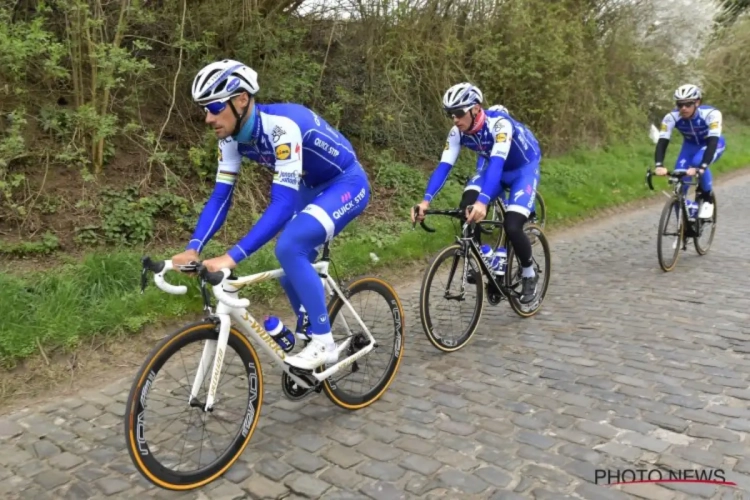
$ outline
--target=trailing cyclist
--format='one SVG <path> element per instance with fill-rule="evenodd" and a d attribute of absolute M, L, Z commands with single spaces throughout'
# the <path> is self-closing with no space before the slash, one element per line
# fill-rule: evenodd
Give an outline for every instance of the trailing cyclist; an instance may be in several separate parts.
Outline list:
<path fill-rule="evenodd" d="M 455 125 L 451 129 L 439 164 L 429 180 L 423 201 L 419 205 L 419 214 L 411 213 L 412 221 L 424 219 L 423 213 L 443 186 L 463 146 L 478 153 L 476 175 L 467 182 L 460 205 L 461 209 L 467 209 L 467 222 L 482 221 L 486 215 L 488 206 L 506 189 L 510 189 L 510 198 L 504 223 L 504 228 L 522 264 L 522 294 L 520 301 L 525 304 L 533 301 L 539 277 L 534 271 L 531 244 L 523 229 L 524 225 L 533 209 L 540 176 L 539 166 L 542 156 L 540 147 L 536 138 L 524 124 L 512 118 L 505 107 L 496 105 L 485 110 L 481 105 L 483 98 L 481 90 L 470 83 L 463 82 L 455 85 L 448 89 L 443 97 L 443 108 Z M 472 211 L 468 212 L 468 205 L 473 205 Z"/>
<path fill-rule="evenodd" d="M 700 205 L 698 212 L 698 218 L 711 218 L 713 214 L 712 177 L 709 167 L 721 157 L 725 149 L 725 140 L 722 134 L 722 113 L 712 106 L 702 104 L 702 96 L 700 88 L 694 85 L 687 84 L 679 87 L 674 94 L 676 108 L 665 115 L 661 124 L 659 137 L 655 151 L 655 175 L 666 175 L 668 170 L 662 166 L 672 130 L 676 128 L 683 136 L 684 141 L 675 165 L 674 172 L 685 172 L 684 181 L 689 182 L 696 172 L 700 172 L 700 180 L 696 195 Z M 689 185 L 684 185 L 684 194 L 689 189 Z"/>
<path fill-rule="evenodd" d="M 313 111 L 299 104 L 259 104 L 254 100 L 259 88 L 256 71 L 239 62 L 227 59 L 208 64 L 198 72 L 192 84 L 192 99 L 206 111 L 205 122 L 213 128 L 219 140 L 218 168 L 215 187 L 199 218 L 196 229 L 184 252 L 174 256 L 171 261 L 177 266 L 199 260 L 199 254 L 226 219 L 243 156 L 275 172 L 270 192 L 270 204 L 246 236 L 222 256 L 202 261 L 210 272 L 233 267 L 259 249 L 283 229 L 276 245 L 275 254 L 286 275 L 281 282 L 292 306 L 298 313 L 297 332 L 304 336 L 302 305 L 309 316 L 311 341 L 298 355 L 286 357 L 285 362 L 300 369 L 311 370 L 337 361 L 336 346 L 332 334 L 321 280 L 311 264 L 317 256 L 318 248 L 331 239 L 360 214 L 369 203 L 370 193 L 368 178 L 348 140 Z"/>

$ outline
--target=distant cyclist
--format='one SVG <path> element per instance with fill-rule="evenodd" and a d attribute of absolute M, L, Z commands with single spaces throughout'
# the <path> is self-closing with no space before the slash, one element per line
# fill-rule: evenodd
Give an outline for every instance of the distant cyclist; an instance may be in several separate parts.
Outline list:
<path fill-rule="evenodd" d="M 684 140 L 673 171 L 686 173 L 684 178 L 688 183 L 696 171 L 701 173 L 697 197 L 700 207 L 698 213 L 698 218 L 710 218 L 713 214 L 712 193 L 712 176 L 709 167 L 721 157 L 725 149 L 725 140 L 722 134 L 722 113 L 712 106 L 702 104 L 702 96 L 700 88 L 690 83 L 679 87 L 674 94 L 676 108 L 665 115 L 662 121 L 658 140 L 655 151 L 655 175 L 666 175 L 667 169 L 662 166 L 672 130 L 676 128 L 683 136 Z M 685 194 L 690 187 L 686 185 L 684 189 Z"/>
<path fill-rule="evenodd" d="M 171 258 L 177 266 L 199 260 L 199 253 L 225 221 L 240 170 L 242 155 L 275 172 L 270 192 L 270 204 L 245 237 L 222 256 L 202 261 L 210 271 L 233 267 L 259 249 L 281 231 L 275 250 L 276 256 L 286 275 L 281 283 L 298 317 L 297 332 L 302 328 L 301 303 L 309 316 L 312 341 L 297 355 L 285 358 L 289 365 L 308 370 L 337 361 L 336 346 L 332 335 L 321 278 L 312 266 L 321 245 L 330 240 L 365 209 L 371 196 L 368 179 L 348 140 L 313 111 L 299 104 L 257 104 L 254 97 L 259 89 L 256 72 L 242 63 L 230 59 L 207 64 L 193 80 L 192 97 L 206 112 L 206 123 L 212 127 L 219 140 L 219 159 L 215 188 L 204 208 L 186 251 Z"/>
<path fill-rule="evenodd" d="M 504 227 L 522 266 L 522 303 L 528 303 L 534 300 L 538 278 L 533 267 L 531 242 L 522 229 L 533 208 L 540 176 L 539 165 L 542 155 L 537 139 L 525 125 L 511 117 L 503 106 L 496 105 L 484 110 L 481 105 L 483 98 L 481 90 L 470 83 L 463 82 L 451 87 L 443 97 L 443 108 L 455 125 L 450 130 L 440 163 L 430 178 L 423 201 L 419 205 L 419 214 L 411 213 L 412 221 L 423 219 L 422 212 L 427 209 L 446 181 L 451 170 L 457 159 L 462 146 L 478 153 L 476 174 L 466 185 L 460 205 L 464 209 L 473 204 L 473 210 L 465 215 L 468 222 L 483 220 L 487 212 L 487 206 L 500 195 L 503 189 L 508 188 L 510 193 Z"/>

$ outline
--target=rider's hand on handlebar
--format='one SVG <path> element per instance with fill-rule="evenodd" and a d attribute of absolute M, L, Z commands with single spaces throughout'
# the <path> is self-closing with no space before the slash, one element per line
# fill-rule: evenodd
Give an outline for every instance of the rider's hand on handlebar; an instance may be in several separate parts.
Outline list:
<path fill-rule="evenodd" d="M 487 205 L 481 202 L 475 202 L 474 205 L 467 207 L 466 212 L 466 223 L 478 222 L 482 221 L 485 217 L 487 213 Z"/>
<path fill-rule="evenodd" d="M 687 170 L 685 175 L 689 177 L 691 177 L 695 175 L 698 171 L 698 169 L 692 167 L 688 169 Z"/>
<path fill-rule="evenodd" d="M 237 264 L 228 254 L 224 254 L 224 255 L 210 259 L 206 260 L 202 262 L 203 266 L 207 268 L 209 272 L 215 272 L 225 268 L 231 269 L 235 268 Z"/>
<path fill-rule="evenodd" d="M 430 202 L 426 201 L 422 201 L 416 206 L 419 207 L 419 213 L 415 214 L 414 206 L 411 209 L 411 219 L 412 223 L 424 221 L 425 216 L 423 212 L 429 208 Z"/>
<path fill-rule="evenodd" d="M 655 175 L 659 176 L 663 176 L 667 174 L 667 170 L 666 168 L 661 166 L 657 166 L 654 171 Z"/>
<path fill-rule="evenodd" d="M 183 272 L 180 267 L 188 266 L 192 263 L 200 261 L 200 256 L 196 250 L 187 250 L 183 252 L 172 257 L 171 261 L 174 269 L 178 271 Z M 189 274 L 193 274 L 190 271 Z"/>

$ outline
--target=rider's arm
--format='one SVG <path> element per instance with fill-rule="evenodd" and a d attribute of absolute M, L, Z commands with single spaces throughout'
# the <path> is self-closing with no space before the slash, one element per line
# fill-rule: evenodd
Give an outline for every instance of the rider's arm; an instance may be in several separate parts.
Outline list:
<path fill-rule="evenodd" d="M 437 195 L 444 185 L 452 168 L 456 161 L 460 151 L 460 135 L 455 125 L 451 130 L 447 139 L 445 148 L 441 157 L 441 161 L 429 179 L 424 197 L 424 201 L 431 202 L 433 198 Z"/>
<path fill-rule="evenodd" d="M 278 139 L 276 151 L 275 173 L 271 189 L 271 199 L 269 205 L 259 219 L 246 236 L 226 253 L 237 263 L 251 255 L 274 237 L 294 214 L 297 202 L 300 180 L 302 176 L 302 144 L 300 128 L 290 120 L 284 120 L 283 129 L 287 132 Z"/>
<path fill-rule="evenodd" d="M 656 149 L 654 152 L 654 162 L 658 168 L 664 164 L 664 156 L 667 152 L 667 146 L 669 146 L 669 140 L 672 136 L 672 130 L 676 124 L 673 113 L 667 113 L 661 123 L 661 127 L 659 127 L 659 139 L 656 143 Z"/>
<path fill-rule="evenodd" d="M 230 138 L 219 141 L 219 160 L 215 187 L 200 216 L 191 239 L 186 247 L 187 250 L 194 250 L 200 253 L 205 245 L 224 223 L 231 203 L 234 187 L 241 166 L 241 157 L 237 149 L 237 143 Z"/>
<path fill-rule="evenodd" d="M 668 113 L 663 119 L 660 128 L 659 138 L 656 145 L 655 154 L 655 166 L 662 166 L 667 148 L 671 137 L 671 134 L 676 122 L 672 113 Z"/>
<path fill-rule="evenodd" d="M 701 168 L 707 167 L 712 161 L 717 148 L 722 131 L 722 113 L 718 110 L 711 110 L 706 118 L 709 130 L 706 142 L 706 149 L 701 164 Z"/>
<path fill-rule="evenodd" d="M 490 155 L 489 165 L 485 169 L 483 185 L 477 200 L 489 206 L 490 201 L 498 196 L 500 191 L 500 186 L 504 165 L 511 147 L 513 134 L 513 128 L 511 123 L 508 119 L 501 117 L 494 125 L 492 129 L 495 140 Z"/>

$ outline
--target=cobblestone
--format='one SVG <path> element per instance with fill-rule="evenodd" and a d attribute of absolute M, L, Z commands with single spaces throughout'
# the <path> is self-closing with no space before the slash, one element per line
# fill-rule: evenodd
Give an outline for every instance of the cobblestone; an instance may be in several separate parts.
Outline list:
<path fill-rule="evenodd" d="M 4 498 L 227 498 L 469 498 L 473 499 L 558 498 L 623 499 L 742 498 L 750 489 L 750 387 L 748 312 L 750 305 L 745 283 L 736 278 L 747 275 L 750 267 L 742 250 L 750 240 L 750 218 L 744 217 L 750 174 L 716 186 L 722 216 L 710 253 L 699 258 L 690 245 L 672 273 L 661 272 L 655 259 L 655 237 L 662 199 L 641 209 L 550 235 L 554 271 L 543 309 L 531 319 L 521 319 L 504 303 L 485 307 L 476 335 L 465 348 L 450 354 L 439 353 L 426 339 L 419 322 L 419 282 L 394 283 L 405 307 L 407 330 L 405 355 L 396 379 L 378 402 L 354 413 L 337 408 L 322 394 L 294 403 L 283 398 L 270 360 L 259 350 L 264 372 L 264 404 L 259 425 L 243 456 L 224 476 L 195 492 L 175 493 L 156 488 L 135 471 L 123 443 L 122 420 L 133 371 L 102 388 L 49 401 L 0 419 L 0 495 Z M 701 484 L 651 484 L 604 487 L 593 484 L 596 468 L 654 467 L 723 468 L 739 483 L 737 489 Z M 174 435 L 187 424 L 171 417 L 166 432 L 147 435 L 158 448 L 174 448 Z M 155 415 L 170 413 L 166 398 L 150 407 Z"/>

